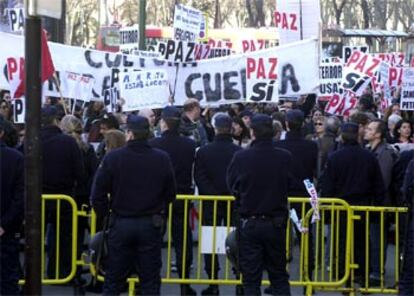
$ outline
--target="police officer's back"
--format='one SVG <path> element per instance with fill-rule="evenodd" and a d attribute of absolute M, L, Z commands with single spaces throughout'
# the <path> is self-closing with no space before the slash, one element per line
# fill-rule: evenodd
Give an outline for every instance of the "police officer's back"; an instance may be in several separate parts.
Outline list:
<path fill-rule="evenodd" d="M 15 236 L 21 231 L 24 213 L 24 174 L 23 155 L 19 152 L 6 146 L 2 141 L 4 134 L 4 127 L 5 121 L 0 114 L 0 210 L 1 208 L 0 217 L 0 295 L 19 295 L 18 283 L 19 277 L 19 239 Z"/>
<path fill-rule="evenodd" d="M 231 195 L 226 182 L 226 175 L 228 167 L 235 153 L 243 148 L 234 144 L 232 140 L 231 130 L 232 128 L 232 120 L 227 114 L 218 114 L 213 117 L 212 124 L 214 128 L 215 136 L 213 142 L 202 147 L 197 151 L 194 172 L 195 180 L 200 195 L 205 195 L 226 196 Z M 214 217 L 215 216 L 216 225 L 219 226 L 223 223 L 227 226 L 227 218 L 228 206 L 227 202 L 218 202 L 216 208 L 216 212 L 214 212 L 214 203 L 207 201 L 203 203 L 203 217 L 202 224 L 206 226 L 213 225 Z M 212 256 L 209 254 L 205 254 L 205 269 L 210 279 L 211 277 L 217 278 L 217 274 L 219 269 L 219 263 L 217 255 L 215 261 L 215 269 L 213 274 L 212 269 Z M 202 291 L 202 295 L 219 295 L 218 285 L 212 285 Z M 233 214 L 230 215 L 233 219 Z"/>
<path fill-rule="evenodd" d="M 43 173 L 42 194 L 64 194 L 73 197 L 76 183 L 80 181 L 83 176 L 83 168 L 81 151 L 75 139 L 62 133 L 57 121 L 58 111 L 53 105 L 42 108 L 41 128 L 40 137 L 42 147 Z M 57 214 L 56 206 L 56 202 L 46 202 L 46 223 L 52 226 L 52 229 L 56 229 L 58 217 L 59 217 L 60 233 L 60 243 L 59 270 L 60 276 L 68 276 L 71 269 L 71 232 L 72 207 L 67 203 L 62 203 L 59 216 Z M 48 232 L 49 247 L 48 252 L 47 274 L 49 278 L 56 278 L 57 274 L 56 265 L 56 237 L 53 232 Z"/>
<path fill-rule="evenodd" d="M 104 295 L 118 295 L 122 290 L 123 285 L 132 267 L 136 266 L 141 283 L 142 293 L 146 295 L 156 295 L 160 293 L 160 285 L 161 253 L 163 216 L 169 203 L 175 200 L 175 189 L 174 174 L 170 160 L 166 153 L 148 145 L 147 140 L 149 133 L 149 124 L 147 119 L 141 116 L 129 115 L 128 120 L 127 146 L 112 151 L 105 156 L 97 172 L 92 189 L 91 202 L 94 209 L 100 215 L 106 216 L 110 207 L 112 211 L 108 241 L 108 260 L 106 266 L 104 289 Z"/>
<path fill-rule="evenodd" d="M 259 114 L 254 116 L 251 123 L 253 143 L 250 148 L 236 153 L 229 167 L 227 178 L 229 187 L 239 203 L 239 213 L 241 217 L 238 227 L 239 239 L 240 266 L 243 277 L 243 287 L 246 295 L 260 295 L 260 288 L 263 266 L 267 269 L 272 286 L 275 288 L 274 293 L 280 293 L 280 295 L 290 295 L 289 278 L 286 268 L 285 242 L 286 238 L 286 225 L 288 213 L 288 191 L 291 173 L 292 157 L 291 153 L 282 149 L 274 148 L 272 144 L 273 130 L 271 117 Z"/>
<path fill-rule="evenodd" d="M 166 106 L 163 110 L 161 114 L 160 126 L 162 134 L 160 138 L 154 138 L 149 141 L 151 146 L 167 152 L 171 159 L 176 177 L 177 194 L 193 194 L 194 190 L 192 184 L 192 174 L 195 155 L 196 144 L 192 139 L 179 135 L 180 113 L 176 107 L 170 106 Z M 184 218 L 185 202 L 178 200 L 173 203 L 172 234 L 176 255 L 177 269 L 181 278 L 184 271 L 184 278 L 189 278 L 190 268 L 192 262 L 192 234 L 189 224 L 189 220 L 185 221 Z M 195 291 L 187 285 L 181 285 L 181 295 L 195 295 Z M 186 256 L 185 269 L 182 265 L 182 257 L 185 249 Z M 187 230 L 186 247 L 183 240 L 185 226 L 186 225 Z M 187 208 L 189 211 L 191 207 L 189 203 Z"/>

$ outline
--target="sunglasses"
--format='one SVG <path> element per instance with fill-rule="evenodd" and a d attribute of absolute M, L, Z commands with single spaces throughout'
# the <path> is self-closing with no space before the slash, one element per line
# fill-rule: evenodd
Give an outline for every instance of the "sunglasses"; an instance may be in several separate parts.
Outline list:
<path fill-rule="evenodd" d="M 318 123 L 318 122 L 313 125 L 317 126 L 323 126 L 323 123 Z"/>

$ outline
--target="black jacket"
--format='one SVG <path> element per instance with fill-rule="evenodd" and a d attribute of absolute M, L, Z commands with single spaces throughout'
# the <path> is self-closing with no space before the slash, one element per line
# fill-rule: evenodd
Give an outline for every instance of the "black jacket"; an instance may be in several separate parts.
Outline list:
<path fill-rule="evenodd" d="M 377 160 L 371 152 L 363 148 L 357 143 L 345 144 L 328 158 L 327 166 L 323 176 L 324 180 L 322 186 L 322 196 L 327 197 L 337 197 L 345 200 L 352 205 L 381 205 L 384 199 L 386 190 L 384 184 L 380 168 Z"/>
<path fill-rule="evenodd" d="M 105 216 L 110 207 L 115 215 L 125 217 L 135 217 L 149 215 L 159 213 L 165 211 L 168 203 L 174 201 L 176 193 L 174 175 L 170 159 L 166 153 L 157 149 L 151 148 L 146 141 L 133 140 L 128 142 L 126 147 L 119 148 L 112 151 L 105 156 L 96 174 L 92 188 L 91 201 L 92 206 L 99 216 Z M 108 194 L 110 194 L 111 203 L 109 204 Z"/>
<path fill-rule="evenodd" d="M 274 148 L 271 140 L 257 140 L 252 143 L 251 147 L 245 150 L 238 151 L 234 156 L 228 170 L 227 177 L 228 185 L 232 193 L 236 198 L 238 205 L 239 213 L 242 217 L 246 217 L 254 215 L 276 216 L 287 217 L 288 211 L 288 190 L 291 179 L 292 156 L 290 152 L 282 149 Z"/>
<path fill-rule="evenodd" d="M 170 157 L 174 169 L 177 191 L 178 194 L 193 194 L 194 192 L 192 184 L 192 172 L 195 155 L 196 145 L 194 141 L 178 134 L 178 132 L 166 130 L 168 131 L 163 132 L 162 137 L 150 139 L 149 144 L 153 147 L 165 151 Z"/>
<path fill-rule="evenodd" d="M 4 229 L 5 233 L 4 235 L 13 235 L 21 229 L 24 213 L 24 158 L 22 154 L 16 150 L 9 148 L 0 140 L 0 190 L 0 206 L 1 210 L 0 217 L 0 226 Z"/>
<path fill-rule="evenodd" d="M 62 194 L 73 195 L 75 183 L 82 179 L 83 171 L 82 158 L 80 149 L 74 138 L 63 134 L 61 130 L 56 126 L 48 126 L 41 129 L 41 135 L 43 162 L 43 193 L 52 194 Z"/>
<path fill-rule="evenodd" d="M 303 182 L 306 178 L 313 182 L 313 179 L 317 177 L 318 151 L 318 147 L 316 143 L 310 140 L 305 140 L 300 132 L 288 132 L 285 140 L 273 142 L 275 147 L 288 150 L 292 155 L 292 172 L 294 177 L 294 181 L 289 191 L 289 196 L 293 197 L 300 196 L 308 197 L 308 194 Z"/>
<path fill-rule="evenodd" d="M 226 181 L 226 177 L 227 169 L 235 153 L 242 148 L 232 143 L 232 135 L 216 135 L 212 143 L 206 145 L 198 150 L 196 155 L 194 175 L 196 184 L 201 195 L 229 195 L 230 193 Z"/>

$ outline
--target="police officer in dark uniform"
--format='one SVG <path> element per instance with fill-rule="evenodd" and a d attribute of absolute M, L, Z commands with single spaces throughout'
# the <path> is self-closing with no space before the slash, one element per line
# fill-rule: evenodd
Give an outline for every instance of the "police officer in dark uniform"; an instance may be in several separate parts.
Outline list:
<path fill-rule="evenodd" d="M 213 142 L 199 149 L 196 155 L 195 168 L 195 182 L 201 195 L 207 195 L 224 196 L 231 195 L 226 184 L 226 175 L 227 169 L 235 153 L 242 148 L 234 144 L 233 145 L 231 132 L 232 128 L 232 120 L 227 114 L 217 114 L 213 119 L 213 125 L 215 133 L 215 137 Z M 214 217 L 214 206 L 213 202 L 203 202 L 203 225 L 207 225 L 212 226 Z M 227 225 L 227 213 L 228 207 L 226 202 L 217 202 L 216 225 L 218 226 L 222 224 Z M 212 272 L 212 255 L 204 254 L 205 264 L 205 270 L 209 277 L 216 279 L 219 269 L 219 264 L 217 255 L 215 255 L 215 270 Z M 218 285 L 210 285 L 208 288 L 202 291 L 202 295 L 219 295 Z"/>
<path fill-rule="evenodd" d="M 272 120 L 268 115 L 258 114 L 251 119 L 251 134 L 253 141 L 250 148 L 236 153 L 229 167 L 227 177 L 229 188 L 236 198 L 239 205 L 240 222 L 238 226 L 238 235 L 240 267 L 243 278 L 243 286 L 245 295 L 261 295 L 260 287 L 263 269 L 267 270 L 271 284 L 275 289 L 271 292 L 275 295 L 290 295 L 289 276 L 286 270 L 286 229 L 288 214 L 288 190 L 291 179 L 292 156 L 290 152 L 282 149 L 274 148 L 272 143 L 273 131 Z"/>
<path fill-rule="evenodd" d="M 160 274 L 161 264 L 162 230 L 164 223 L 164 215 L 169 203 L 175 200 L 175 187 L 174 174 L 170 159 L 167 154 L 148 145 L 149 127 L 148 120 L 142 116 L 130 115 L 127 121 L 128 128 L 127 135 L 128 142 L 127 146 L 110 152 L 105 157 L 96 174 L 92 190 L 91 203 L 96 213 L 105 216 L 111 211 L 110 227 L 108 237 L 108 254 L 104 286 L 104 295 L 119 295 L 131 270 L 136 267 L 141 283 L 142 295 L 159 295 L 161 282 Z"/>
<path fill-rule="evenodd" d="M 0 194 L 0 263 L 0 295 L 19 295 L 19 289 L 18 285 L 20 265 L 19 264 L 19 233 L 21 229 L 24 215 L 24 172 L 23 155 L 16 150 L 7 147 L 3 142 L 5 119 L 0 114 Z"/>
<path fill-rule="evenodd" d="M 74 196 L 75 186 L 83 176 L 83 168 L 81 150 L 73 137 L 63 134 L 61 129 L 59 128 L 57 119 L 58 111 L 54 106 L 48 106 L 41 109 L 41 138 L 43 161 L 43 179 L 42 194 L 61 194 Z M 59 278 L 65 277 L 69 275 L 71 271 L 71 260 L 72 256 L 71 243 L 72 239 L 71 235 L 72 207 L 67 203 L 62 203 L 60 209 L 60 229 L 56 230 L 57 221 L 56 208 L 56 203 L 50 202 L 46 202 L 46 220 L 50 227 L 47 235 L 49 243 L 48 250 L 48 255 L 47 274 L 49 278 L 56 278 L 57 274 L 56 265 L 56 242 L 55 244 L 56 231 L 60 231 Z"/>
<path fill-rule="evenodd" d="M 328 159 L 323 178 L 322 189 L 321 195 L 327 197 L 337 197 L 346 201 L 351 205 L 371 206 L 382 205 L 386 191 L 380 168 L 376 157 L 369 151 L 361 147 L 358 142 L 359 136 L 359 126 L 354 123 L 344 123 L 341 128 L 341 140 L 343 144 L 342 148 L 331 154 Z M 360 250 L 365 250 L 366 232 L 365 217 L 364 213 L 358 213 L 362 219 L 354 221 L 354 233 L 355 263 L 360 266 L 356 271 L 355 281 L 365 282 L 365 274 L 364 267 L 366 264 L 365 252 Z M 341 278 L 344 274 L 346 219 L 345 213 L 341 213 L 339 225 L 339 242 L 340 246 L 339 261 L 339 277 Z M 336 237 L 333 233 L 330 237 Z"/>
<path fill-rule="evenodd" d="M 177 194 L 194 194 L 192 182 L 192 174 L 196 145 L 194 141 L 186 137 L 179 135 L 180 118 L 181 114 L 177 108 L 172 106 L 166 106 L 161 113 L 160 128 L 162 133 L 161 137 L 151 139 L 149 143 L 152 147 L 160 149 L 168 153 L 172 162 L 176 178 Z M 176 255 L 177 266 L 180 278 L 189 278 L 190 269 L 192 262 L 192 235 L 188 220 L 184 221 L 185 202 L 181 200 L 173 203 L 172 234 Z M 181 285 L 181 295 L 196 295 L 196 292 L 188 285 Z M 187 225 L 187 230 L 186 247 L 183 240 L 185 225 Z M 184 250 L 186 255 L 185 267 L 182 266 L 182 261 Z M 189 204 L 188 211 L 191 208 Z"/>

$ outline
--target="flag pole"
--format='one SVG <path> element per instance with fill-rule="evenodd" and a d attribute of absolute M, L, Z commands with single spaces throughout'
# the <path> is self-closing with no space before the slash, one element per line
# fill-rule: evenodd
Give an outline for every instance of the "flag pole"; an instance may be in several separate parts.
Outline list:
<path fill-rule="evenodd" d="M 68 113 L 67 109 L 66 102 L 63 97 L 62 93 L 61 88 L 58 77 L 57 76 L 55 71 L 53 74 L 53 78 L 56 84 L 60 97 L 60 99 L 62 103 L 64 110 L 66 116 Z"/>

